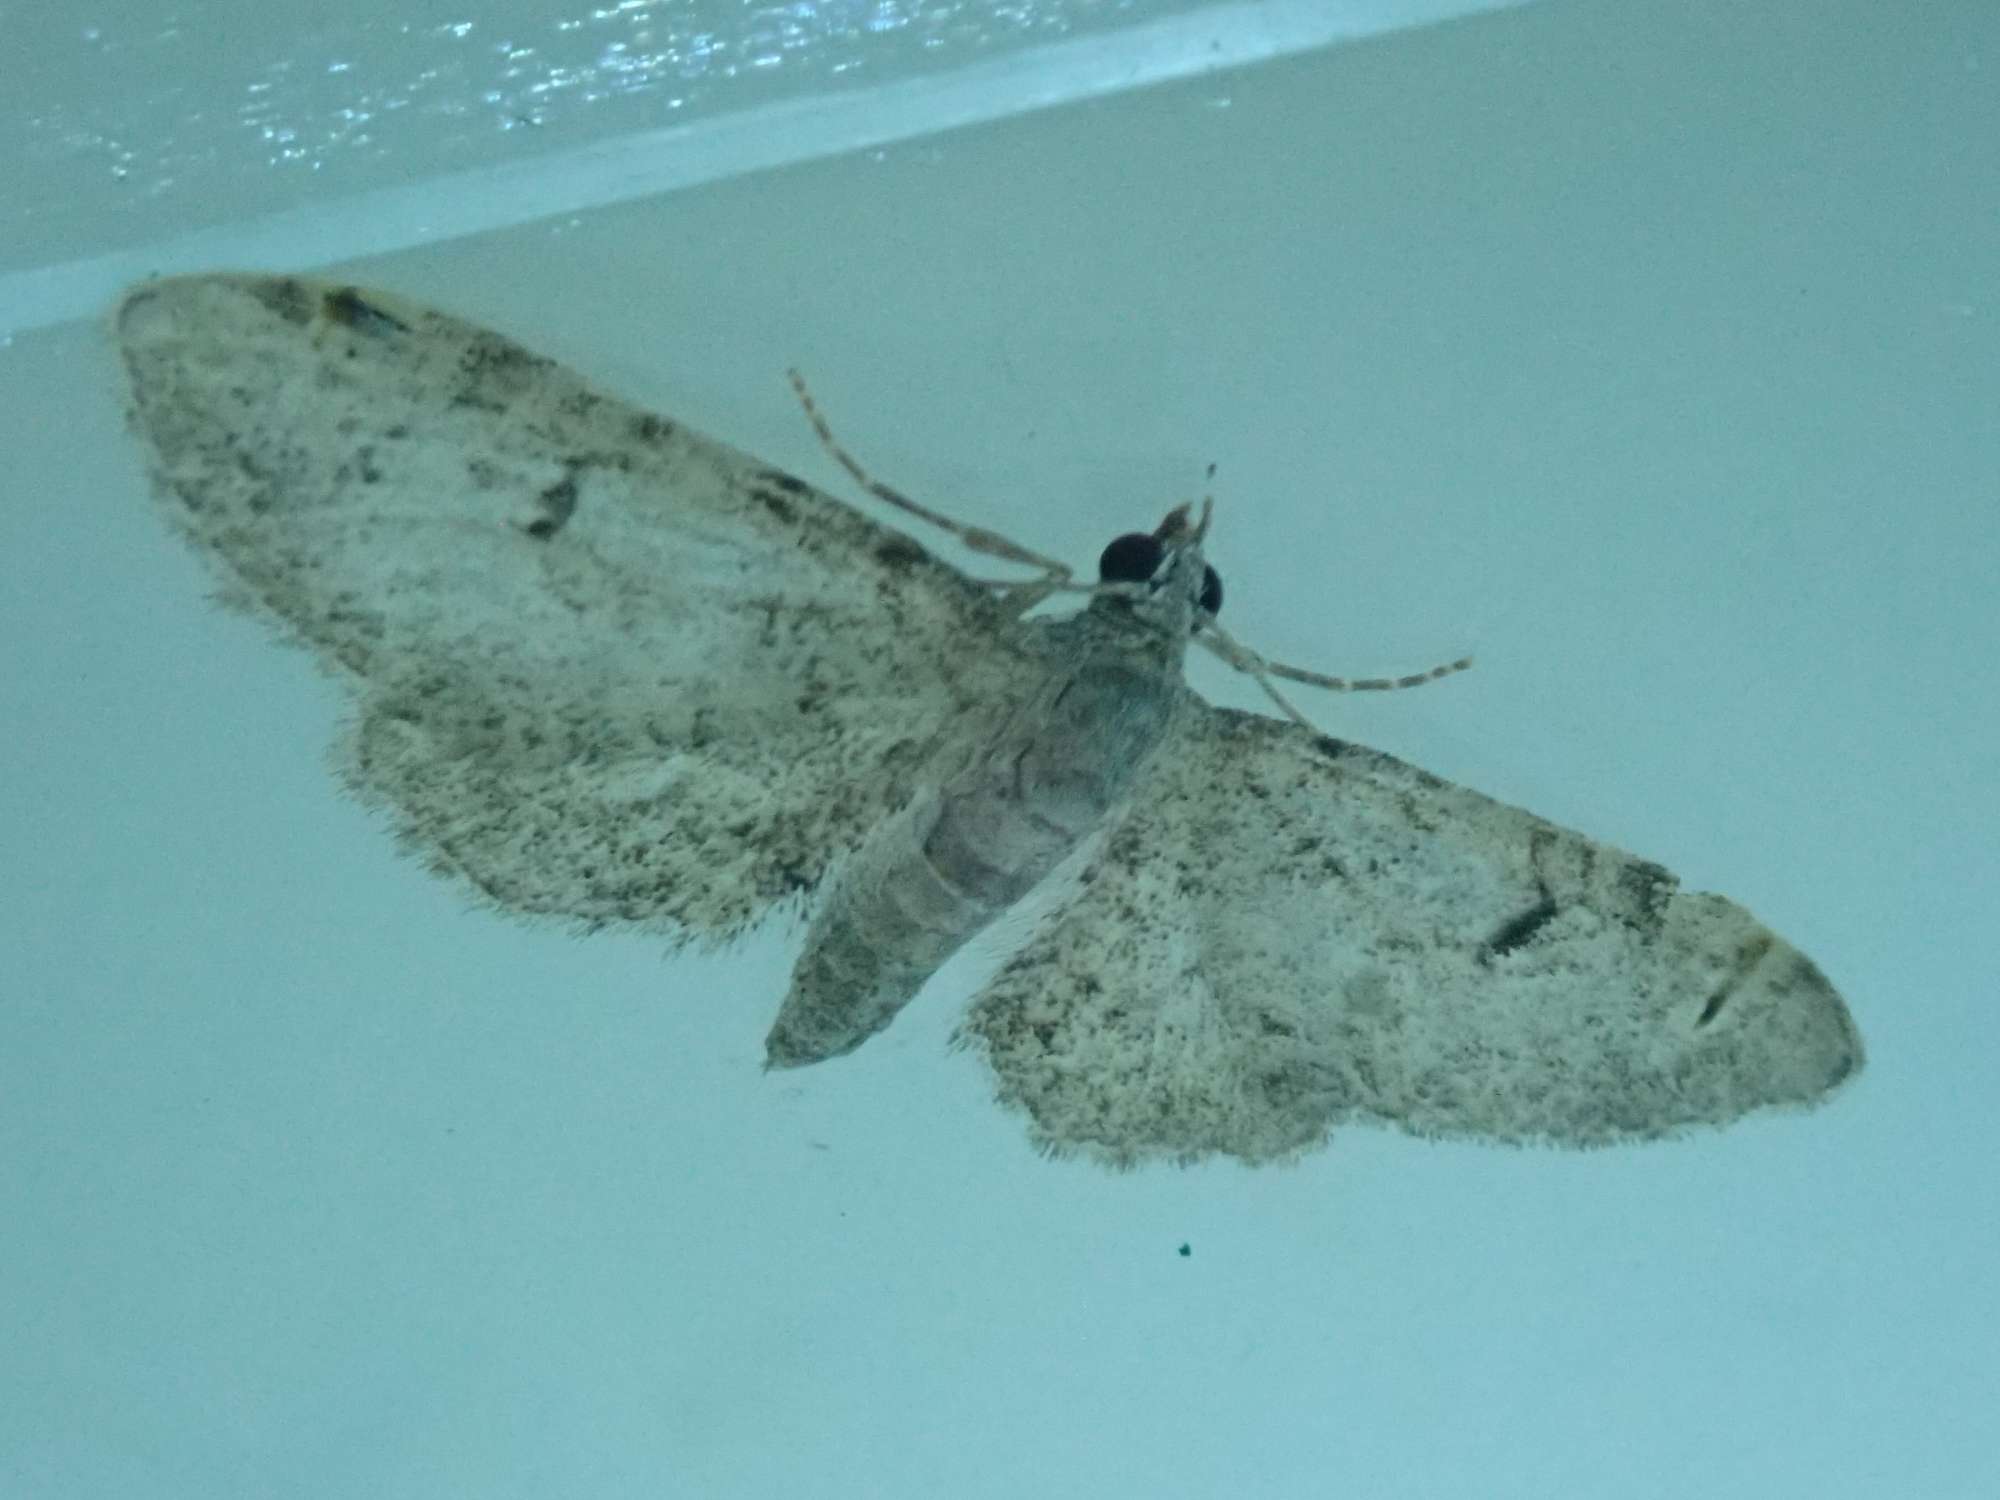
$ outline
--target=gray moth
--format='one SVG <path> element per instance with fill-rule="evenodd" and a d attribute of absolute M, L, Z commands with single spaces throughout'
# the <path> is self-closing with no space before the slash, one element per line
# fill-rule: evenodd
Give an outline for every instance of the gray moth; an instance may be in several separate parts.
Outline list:
<path fill-rule="evenodd" d="M 358 702 L 338 756 L 347 783 L 390 815 L 404 843 L 508 912 L 654 930 L 674 942 L 728 940 L 776 910 L 811 910 L 802 953 L 766 1044 L 770 1064 L 795 1067 L 844 1054 L 887 1025 L 952 951 L 1039 891 L 1064 890 L 959 1023 L 1042 1148 L 1122 1164 L 1223 1154 L 1262 1163 L 1315 1147 L 1338 1122 L 1387 1122 L 1422 1135 L 1588 1146 L 1655 1137 L 1822 1098 L 1861 1068 L 1863 1046 L 1841 998 L 1813 963 L 1726 898 L 1682 891 L 1669 871 L 1296 721 L 1214 707 L 1183 684 L 1188 644 L 1210 644 L 1269 684 L 1269 666 L 1221 633 L 1218 585 L 1187 507 L 1106 549 L 1103 584 L 1071 587 L 1065 569 L 983 532 L 958 531 L 976 549 L 1042 567 L 1040 585 L 976 581 L 851 505 L 666 418 L 631 407 L 494 332 L 372 292 L 293 278 L 214 275 L 142 284 L 113 313 L 136 431 L 168 517 L 220 569 L 225 598 L 268 619 L 348 682 Z M 1066 586 L 1090 597 L 1065 616 L 1028 610 Z"/>

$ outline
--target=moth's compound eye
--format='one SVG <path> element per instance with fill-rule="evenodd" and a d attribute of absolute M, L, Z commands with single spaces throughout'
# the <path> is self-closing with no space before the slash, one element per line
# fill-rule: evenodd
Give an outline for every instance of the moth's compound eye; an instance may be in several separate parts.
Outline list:
<path fill-rule="evenodd" d="M 1205 566 L 1203 581 L 1199 597 L 1199 605 L 1202 611 L 1211 616 L 1218 615 L 1224 595 L 1222 582 L 1218 573 L 1211 567 Z"/>
<path fill-rule="evenodd" d="M 1100 581 L 1108 583 L 1141 583 L 1150 581 L 1164 557 L 1164 544 L 1152 534 L 1132 533 L 1118 537 L 1103 550 L 1099 563 Z"/>

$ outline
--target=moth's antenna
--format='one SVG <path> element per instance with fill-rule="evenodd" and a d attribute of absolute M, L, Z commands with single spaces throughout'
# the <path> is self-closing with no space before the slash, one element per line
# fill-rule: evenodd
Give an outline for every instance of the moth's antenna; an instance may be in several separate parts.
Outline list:
<path fill-rule="evenodd" d="M 1062 583 L 1072 576 L 1068 565 L 1044 556 L 991 531 L 961 523 L 928 508 L 870 475 L 836 438 L 798 370 L 793 367 L 786 372 L 792 388 L 823 447 L 864 490 L 881 501 L 944 530 L 973 552 L 1037 568 L 1046 576 L 1033 586 Z"/>
<path fill-rule="evenodd" d="M 1401 690 L 1421 686 L 1471 668 L 1474 660 L 1470 655 L 1428 669 L 1422 672 L 1399 677 L 1352 679 L 1335 677 L 1283 664 L 1264 662 L 1264 668 L 1274 676 L 1338 692 Z"/>
<path fill-rule="evenodd" d="M 1193 542 L 1198 545 L 1205 541 L 1209 528 L 1214 507 L 1213 496 L 1206 494 L 1202 497 L 1200 518 L 1195 528 Z M 1209 476 L 1212 480 L 1215 465 L 1211 464 L 1209 468 Z"/>

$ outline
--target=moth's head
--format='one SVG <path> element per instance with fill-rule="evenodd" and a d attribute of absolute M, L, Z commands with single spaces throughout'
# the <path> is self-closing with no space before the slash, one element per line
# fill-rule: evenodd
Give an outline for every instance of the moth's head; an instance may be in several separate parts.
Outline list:
<path fill-rule="evenodd" d="M 1187 503 L 1172 509 L 1152 533 L 1131 533 L 1116 538 L 1103 549 L 1098 566 L 1101 584 L 1128 585 L 1098 597 L 1168 627 L 1190 633 L 1219 612 L 1223 596 L 1221 577 L 1204 560 L 1202 546 L 1209 524 L 1212 505 L 1204 501 L 1199 521 L 1191 520 Z"/>

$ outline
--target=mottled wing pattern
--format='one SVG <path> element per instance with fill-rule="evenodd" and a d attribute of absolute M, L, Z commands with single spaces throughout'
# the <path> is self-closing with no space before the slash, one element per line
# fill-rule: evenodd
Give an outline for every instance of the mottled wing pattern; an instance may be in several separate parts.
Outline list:
<path fill-rule="evenodd" d="M 598 393 L 569 371 L 479 327 L 386 297 L 299 279 L 214 276 L 157 282 L 134 290 L 115 312 L 136 429 L 148 447 L 157 489 L 178 527 L 224 568 L 230 600 L 273 618 L 359 689 L 362 708 L 343 756 L 352 783 L 393 809 L 406 840 L 513 911 L 654 924 L 675 935 L 725 936 L 819 879 L 829 860 L 903 801 L 932 736 L 970 709 L 1007 698 L 1021 673 L 1016 632 L 988 594 L 901 533 L 702 435 Z"/>
<path fill-rule="evenodd" d="M 974 1004 L 961 1033 L 991 1059 L 1002 1100 L 1026 1110 L 1040 1145 L 1120 1163 L 1224 1153 L 1257 1162 L 1309 1149 L 1345 1119 L 1390 1121 L 1418 1134 L 1593 1145 L 1727 1121 L 1760 1106 L 1814 1101 L 1861 1065 L 1861 1042 L 1838 995 L 1805 957 L 1722 897 L 1680 892 L 1668 871 L 1381 755 L 1279 721 L 1190 703 L 1181 728 L 1161 746 L 1081 895 L 1012 960 Z"/>

